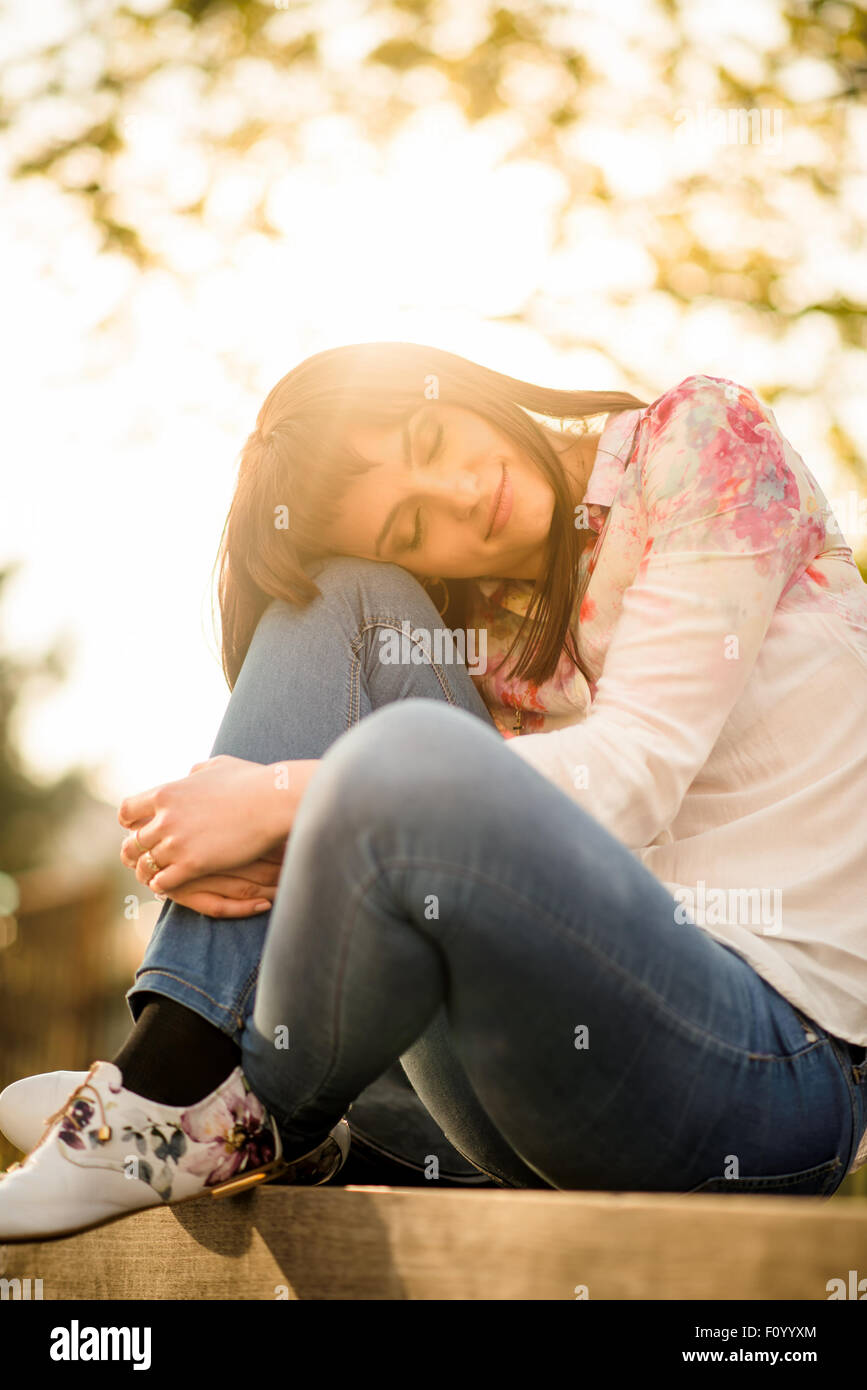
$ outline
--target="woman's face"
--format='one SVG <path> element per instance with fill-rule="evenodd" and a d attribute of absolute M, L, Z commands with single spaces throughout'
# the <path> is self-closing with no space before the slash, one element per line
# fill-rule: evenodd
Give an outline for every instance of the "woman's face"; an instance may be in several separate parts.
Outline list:
<path fill-rule="evenodd" d="M 381 427 L 357 426 L 348 433 L 349 444 L 376 466 L 350 482 L 342 500 L 340 517 L 327 528 L 326 543 L 338 553 L 396 563 L 420 577 L 464 578 L 491 577 L 534 578 L 540 572 L 555 501 L 552 488 L 521 449 L 483 417 L 467 409 L 434 401 L 423 403 L 403 425 Z"/>

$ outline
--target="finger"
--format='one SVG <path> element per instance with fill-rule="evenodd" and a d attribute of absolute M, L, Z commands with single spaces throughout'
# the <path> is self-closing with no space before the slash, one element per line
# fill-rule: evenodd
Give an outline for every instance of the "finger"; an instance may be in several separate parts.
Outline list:
<path fill-rule="evenodd" d="M 190 769 L 190 773 L 187 775 L 191 775 L 197 772 L 208 768 L 214 760 L 212 758 L 204 761 L 196 763 Z"/>
<path fill-rule="evenodd" d="M 158 852 L 159 846 L 155 846 L 154 851 L 149 851 L 138 857 L 135 867 L 135 874 L 139 881 L 147 886 L 151 886 L 155 877 L 163 868 L 167 866 L 165 861 L 159 858 Z"/>
<path fill-rule="evenodd" d="M 160 788 L 154 788 L 123 800 L 118 811 L 118 820 L 121 825 L 127 828 L 132 828 L 151 819 L 155 812 L 155 797 Z"/>
<path fill-rule="evenodd" d="M 245 877 L 228 875 L 213 875 L 196 879 L 186 887 L 186 891 L 198 891 L 212 893 L 238 900 L 266 900 L 272 903 L 276 893 L 276 887 L 262 884 Z"/>
<path fill-rule="evenodd" d="M 154 893 L 171 893 L 176 889 L 193 882 L 198 878 L 202 877 L 201 873 L 191 872 L 189 867 L 179 864 L 171 864 L 161 870 L 150 879 L 143 879 Z M 154 853 L 159 863 L 159 846 Z"/>
<path fill-rule="evenodd" d="M 267 860 L 262 859 L 243 866 L 232 873 L 231 877 L 249 881 L 267 887 L 273 887 L 279 882 L 281 865 Z"/>
<path fill-rule="evenodd" d="M 197 890 L 189 893 L 182 888 L 168 895 L 176 902 L 206 916 L 217 918 L 246 918 L 270 910 L 272 904 L 265 900 L 249 901 L 226 897 L 216 893 Z"/>
<path fill-rule="evenodd" d="M 122 862 L 128 867 L 134 869 L 139 858 L 150 849 L 147 833 L 143 827 L 135 830 L 122 841 L 120 855 Z M 151 831 L 150 838 L 155 841 L 157 836 Z"/>

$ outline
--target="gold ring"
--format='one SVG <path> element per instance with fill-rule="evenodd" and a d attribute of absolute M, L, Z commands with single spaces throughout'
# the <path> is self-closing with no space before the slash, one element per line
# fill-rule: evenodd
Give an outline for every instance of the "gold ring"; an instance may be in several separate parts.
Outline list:
<path fill-rule="evenodd" d="M 147 879 L 148 883 L 160 870 L 160 867 L 156 862 L 152 854 L 148 850 L 143 857 L 152 867 Z"/>

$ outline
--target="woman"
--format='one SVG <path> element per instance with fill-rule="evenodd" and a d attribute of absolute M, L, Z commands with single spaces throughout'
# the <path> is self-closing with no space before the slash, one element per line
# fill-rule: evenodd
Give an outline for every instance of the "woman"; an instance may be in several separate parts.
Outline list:
<path fill-rule="evenodd" d="M 269 394 L 246 446 L 222 544 L 220 586 L 224 666 L 233 694 L 211 759 L 180 781 L 129 797 L 120 807 L 124 861 L 167 902 L 128 999 L 136 1025 L 115 1061 L 98 1061 L 61 1107 L 30 1156 L 0 1182 L 0 1241 L 64 1234 L 149 1206 L 266 1180 L 324 1181 L 345 1163 L 348 1110 L 399 1063 L 452 1148 L 497 1185 L 668 1191 L 753 1191 L 830 1195 L 867 1156 L 867 866 L 861 822 L 867 744 L 867 591 L 820 488 L 755 394 L 727 380 L 691 376 L 647 406 L 629 395 L 547 391 L 448 354 L 412 344 L 366 344 L 319 353 L 288 374 Z M 394 1154 L 435 1179 L 435 1153 Z M 561 422 L 603 416 L 602 433 L 564 431 Z"/>

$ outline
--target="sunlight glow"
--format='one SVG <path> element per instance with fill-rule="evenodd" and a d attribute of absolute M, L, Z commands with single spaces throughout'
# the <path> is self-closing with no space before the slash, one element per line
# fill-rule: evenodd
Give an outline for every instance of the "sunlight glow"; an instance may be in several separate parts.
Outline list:
<path fill-rule="evenodd" d="M 227 697 L 209 624 L 207 588 L 239 451 L 266 391 L 303 356 L 343 342 L 393 337 L 433 343 L 546 384 L 661 391 L 694 370 L 811 390 L 835 344 L 828 316 L 812 313 L 772 338 L 748 302 L 702 299 L 702 267 L 683 265 L 683 283 L 698 296 L 689 306 L 657 291 L 644 207 L 677 176 L 737 157 L 760 175 L 772 155 L 762 150 L 731 151 L 679 140 L 646 56 L 664 39 L 668 25 L 641 0 L 574 7 L 559 20 L 595 61 L 620 65 L 618 83 L 589 96 L 587 117 L 563 137 L 563 173 L 519 150 L 523 126 L 508 109 L 473 124 L 447 99 L 443 77 L 432 71 L 417 77 L 428 95 L 398 134 L 373 146 L 344 114 L 325 109 L 296 130 L 291 124 L 310 96 L 305 75 L 278 83 L 251 59 L 234 94 L 223 91 L 203 113 L 200 75 L 180 62 L 143 86 L 124 121 L 125 152 L 115 165 L 109 208 L 117 221 L 140 221 L 166 267 L 137 274 L 117 252 L 104 252 L 82 208 L 43 177 L 14 183 L 1 171 L 0 284 L 6 329 L 0 343 L 4 396 L 5 503 L 0 518 L 0 562 L 23 561 L 4 610 L 4 640 L 10 648 L 36 651 L 61 634 L 72 653 L 68 683 L 28 709 L 22 732 L 27 756 L 46 775 L 81 760 L 93 767 L 95 788 L 110 799 L 183 773 L 209 750 Z M 867 294 L 864 254 L 852 250 L 848 209 L 864 198 L 864 119 L 838 224 L 828 225 L 823 206 L 794 176 L 781 195 L 777 248 L 792 256 L 778 293 L 794 306 L 836 293 Z M 684 20 L 702 47 L 727 44 L 735 69 L 746 47 L 777 41 L 781 19 L 773 0 L 724 6 L 706 0 L 683 8 Z M 16 1 L 1 29 L 6 52 L 23 56 L 9 78 L 18 94 L 35 89 L 39 73 L 26 56 L 39 42 L 63 36 L 72 10 L 58 0 Z M 3 156 L 3 168 L 38 133 L 74 129 L 96 109 L 88 87 L 99 56 L 85 38 L 69 49 L 82 97 L 34 102 Z M 721 256 L 761 249 L 770 229 L 734 210 L 722 180 L 715 195 L 697 196 L 683 212 Z M 782 396 L 775 408 L 824 486 L 836 487 L 826 403 Z M 324 48 L 327 65 L 349 71 L 385 34 L 351 0 L 327 0 L 334 17 Z M 214 167 L 201 136 L 233 127 L 240 109 L 289 125 L 296 150 L 267 132 Z M 853 348 L 826 387 L 853 430 L 866 431 L 864 360 Z M 443 8 L 440 50 L 461 54 L 478 36 L 482 12 L 454 1 Z M 527 109 L 553 79 L 540 63 L 524 60 L 510 74 L 504 92 Z M 593 162 L 605 169 L 608 197 L 580 199 L 556 245 L 556 216 Z M 99 178 L 103 158 L 96 149 L 70 156 L 61 173 L 70 190 Z M 828 73 L 815 64 L 789 76 L 804 101 L 823 94 Z M 794 151 L 820 153 L 815 134 L 793 132 L 778 158 L 797 164 Z M 299 15 L 275 11 L 273 26 L 303 30 Z M 628 89 L 634 99 L 634 121 L 615 99 Z M 806 228 L 812 228 L 809 255 L 799 255 Z M 700 80 L 685 66 L 685 91 Z M 139 14 L 161 9 L 138 0 Z"/>

